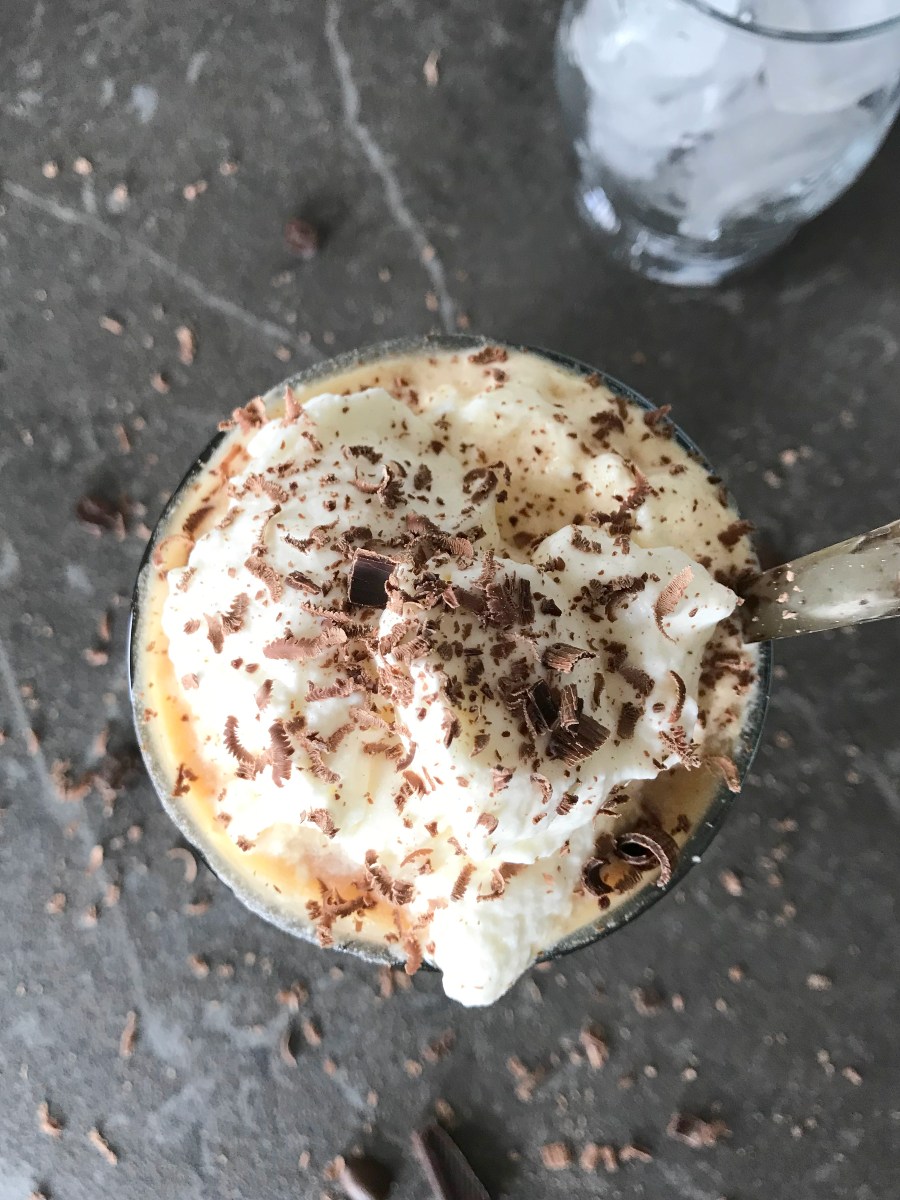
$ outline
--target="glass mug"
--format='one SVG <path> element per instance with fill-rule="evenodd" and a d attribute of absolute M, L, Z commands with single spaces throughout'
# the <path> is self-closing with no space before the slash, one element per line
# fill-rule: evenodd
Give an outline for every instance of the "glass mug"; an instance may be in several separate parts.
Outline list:
<path fill-rule="evenodd" d="M 849 187 L 880 148 L 900 105 L 900 0 L 567 0 L 557 34 L 557 85 L 580 163 L 579 205 L 616 260 L 651 278 L 688 286 L 710 285 L 772 252 Z"/>

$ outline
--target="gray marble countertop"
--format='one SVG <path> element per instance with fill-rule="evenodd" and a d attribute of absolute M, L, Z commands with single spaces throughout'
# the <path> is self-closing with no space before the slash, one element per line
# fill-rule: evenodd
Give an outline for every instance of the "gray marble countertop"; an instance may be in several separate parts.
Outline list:
<path fill-rule="evenodd" d="M 551 54 L 556 8 L 499 0 L 207 3 L 5 0 L 0 18 L 0 728 L 0 1200 L 170 1197 L 262 1200 L 338 1194 L 322 1174 L 331 1159 L 361 1145 L 392 1166 L 397 1200 L 424 1198 L 428 1190 L 408 1151 L 408 1131 L 438 1110 L 495 1197 L 806 1198 L 880 1200 L 900 1193 L 900 1099 L 897 1088 L 900 622 L 783 644 L 768 730 L 750 782 L 709 855 L 681 889 L 620 935 L 527 978 L 488 1012 L 454 1008 L 429 976 L 391 994 L 375 968 L 297 943 L 249 916 L 203 867 L 188 883 L 176 836 L 141 772 L 114 779 L 131 748 L 124 652 L 127 597 L 142 549 L 142 530 L 223 413 L 309 361 L 390 335 L 461 327 L 553 347 L 590 360 L 672 409 L 722 472 L 774 558 L 805 552 L 900 516 L 900 301 L 896 222 L 900 201 L 900 139 L 895 135 L 859 184 L 769 265 L 712 294 L 665 290 L 609 268 L 572 208 L 573 166 L 552 93 Z M 616 1175 L 544 1168 L 540 1148 L 553 1142 L 644 1146 L 652 1159 L 625 1162 Z M 131 532 L 96 536 L 74 514 L 80 496 L 125 494 L 132 500 Z M 698 1151 L 665 1135 L 673 1112 L 723 1119 L 732 1135 Z M 285 250 L 283 223 L 304 215 L 322 230 L 321 252 L 307 263 Z M 75 777 L 100 763 L 105 795 L 60 798 L 65 762 Z M 606 1032 L 610 1061 L 594 1071 L 579 1050 L 585 1024 Z M 438 86 L 426 85 L 422 64 L 440 51 Z M 179 327 L 191 330 L 196 353 L 179 353 Z M 451 1029 L 450 1054 L 429 1048 Z"/>

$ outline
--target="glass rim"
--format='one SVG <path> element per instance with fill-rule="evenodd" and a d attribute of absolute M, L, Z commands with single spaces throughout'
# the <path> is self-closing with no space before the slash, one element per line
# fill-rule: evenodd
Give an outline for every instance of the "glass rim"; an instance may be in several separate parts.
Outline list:
<path fill-rule="evenodd" d="M 796 30 L 760 23 L 752 19 L 743 20 L 738 16 L 733 16 L 719 11 L 710 0 L 679 0 L 700 13 L 740 31 L 776 41 L 784 41 L 802 44 L 828 44 L 853 42 L 900 28 L 900 9 L 896 14 L 865 25 L 835 30 Z"/>
<path fill-rule="evenodd" d="M 254 914 L 292 936 L 317 943 L 313 924 L 287 913 L 262 889 L 254 889 L 252 876 L 235 868 L 204 839 L 202 828 L 171 793 L 146 732 L 136 687 L 145 572 L 187 487 L 195 480 L 226 435 L 219 431 L 195 456 L 158 517 L 141 558 L 132 595 L 127 636 L 127 667 L 132 716 L 145 768 L 164 811 L 218 879 Z M 300 387 L 356 367 L 375 363 L 399 354 L 475 350 L 492 345 L 537 356 L 580 376 L 597 376 L 616 395 L 646 411 L 656 411 L 656 405 L 614 377 L 574 357 L 536 346 L 468 334 L 428 334 L 388 340 L 338 355 L 305 368 L 263 393 L 263 401 L 282 395 L 285 386 Z M 609 912 L 600 909 L 594 919 L 568 933 L 535 956 L 537 962 L 557 959 L 606 937 L 631 922 L 673 889 L 700 860 L 720 829 L 737 796 L 722 779 L 712 792 L 706 809 L 686 838 L 671 878 L 662 886 L 652 880 L 643 883 Z M 761 740 L 772 684 L 772 642 L 758 644 L 758 687 L 749 709 L 733 757 L 741 783 L 745 783 Z M 346 952 L 368 961 L 395 966 L 402 961 L 389 946 L 351 935 L 336 937 L 331 949 Z M 673 421 L 674 440 L 709 472 L 712 466 L 690 437 Z M 437 970 L 432 964 L 425 962 L 422 969 Z"/>

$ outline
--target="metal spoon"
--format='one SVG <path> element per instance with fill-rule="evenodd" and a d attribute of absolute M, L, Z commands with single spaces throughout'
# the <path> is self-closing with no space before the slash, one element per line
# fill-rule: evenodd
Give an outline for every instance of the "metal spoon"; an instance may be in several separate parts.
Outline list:
<path fill-rule="evenodd" d="M 746 641 L 754 643 L 900 616 L 900 520 L 759 574 L 740 590 L 745 603 L 741 610 Z"/>

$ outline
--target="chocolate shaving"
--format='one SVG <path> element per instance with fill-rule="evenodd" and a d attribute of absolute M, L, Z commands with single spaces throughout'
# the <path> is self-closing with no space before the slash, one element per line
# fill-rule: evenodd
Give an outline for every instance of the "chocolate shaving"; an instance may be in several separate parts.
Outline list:
<path fill-rule="evenodd" d="M 562 797 L 556 808 L 556 814 L 559 816 L 564 816 L 568 814 L 578 801 L 578 797 L 572 793 L 566 792 Z"/>
<path fill-rule="evenodd" d="M 654 604 L 654 614 L 657 626 L 662 634 L 670 641 L 675 641 L 663 628 L 662 621 L 673 612 L 683 598 L 688 586 L 693 578 L 693 572 L 690 566 L 686 566 L 663 588 Z"/>
<path fill-rule="evenodd" d="M 644 707 L 636 705 L 630 702 L 626 702 L 620 712 L 617 724 L 616 736 L 621 740 L 629 740 L 633 737 L 637 724 L 644 712 Z"/>
<path fill-rule="evenodd" d="M 418 466 L 413 477 L 413 489 L 420 492 L 427 491 L 431 488 L 433 480 L 432 472 L 428 466 L 423 463 Z"/>
<path fill-rule="evenodd" d="M 701 764 L 696 745 L 690 742 L 684 729 L 680 726 L 674 726 L 671 731 L 660 731 L 659 737 L 663 745 L 670 754 L 675 754 L 680 760 L 683 766 L 689 769 L 696 768 Z"/>
<path fill-rule="evenodd" d="M 212 510 L 212 505 L 205 505 L 193 511 L 183 522 L 182 529 L 185 534 L 192 537 L 205 518 Z"/>
<path fill-rule="evenodd" d="M 544 666 L 551 670 L 555 670 L 564 673 L 570 673 L 576 664 L 583 659 L 594 657 L 593 653 L 565 643 L 554 643 L 544 651 L 541 660 Z"/>
<path fill-rule="evenodd" d="M 460 872 L 451 891 L 450 899 L 455 902 L 460 901 L 465 894 L 475 870 L 473 863 L 467 863 Z"/>
<path fill-rule="evenodd" d="M 290 760 L 294 753 L 294 748 L 287 733 L 283 721 L 277 720 L 269 727 L 270 745 L 270 757 L 272 765 L 272 775 L 273 781 L 278 788 L 290 777 L 291 767 Z"/>
<path fill-rule="evenodd" d="M 224 633 L 223 618 L 221 614 L 216 613 L 212 615 L 204 614 L 204 618 L 207 624 L 207 635 L 215 653 L 221 653 L 224 645 Z"/>
<path fill-rule="evenodd" d="M 324 835 L 330 839 L 334 838 L 338 831 L 331 816 L 326 809 L 320 808 L 309 811 L 306 815 L 306 819 L 310 821 L 318 827 Z"/>
<path fill-rule="evenodd" d="M 287 424 L 295 423 L 300 418 L 303 413 L 303 409 L 297 400 L 294 391 L 290 386 L 286 386 L 284 396 L 284 423 Z"/>
<path fill-rule="evenodd" d="M 619 844 L 621 854 L 621 844 L 632 843 L 645 848 L 653 854 L 659 863 L 660 873 L 656 887 L 665 888 L 671 880 L 679 855 L 678 846 L 672 837 L 660 829 L 654 829 L 652 834 L 645 831 L 633 831 L 623 836 Z"/>
<path fill-rule="evenodd" d="M 582 713 L 578 718 L 576 724 L 568 728 L 557 728 L 552 732 L 548 746 L 548 757 L 562 760 L 568 765 L 576 765 L 587 758 L 603 745 L 609 736 L 609 730 L 588 714 Z"/>
<path fill-rule="evenodd" d="M 346 643 L 348 639 L 344 630 L 336 625 L 330 625 L 315 637 L 305 638 L 297 638 L 289 634 L 264 646 L 263 653 L 266 658 L 272 659 L 304 662 L 319 656 L 327 649 Z"/>
<path fill-rule="evenodd" d="M 580 706 L 576 688 L 572 683 L 563 686 L 560 693 L 560 704 L 558 718 L 558 724 L 565 730 L 569 730 L 578 723 L 578 711 Z"/>
<path fill-rule="evenodd" d="M 496 767 L 492 769 L 492 794 L 498 793 L 504 791 L 508 786 L 513 776 L 513 771 L 507 768 L 501 767 Z"/>
<path fill-rule="evenodd" d="M 261 580 L 269 590 L 272 598 L 276 602 L 281 599 L 283 591 L 282 580 L 272 566 L 259 555 L 253 555 L 244 562 L 245 568 L 253 575 Z"/>
<path fill-rule="evenodd" d="M 544 731 L 549 732 L 556 723 L 559 715 L 559 703 L 555 698 L 548 684 L 543 680 L 538 680 L 528 689 L 527 698 L 526 715 L 534 729 L 539 732 Z"/>
<path fill-rule="evenodd" d="M 322 686 L 314 684 L 311 680 L 307 682 L 307 692 L 306 699 L 307 703 L 335 699 L 344 698 L 359 690 L 360 685 L 352 680 L 339 680 L 330 685 Z M 354 714 L 366 710 L 353 710 Z M 374 718 L 376 714 L 368 714 Z"/>
<path fill-rule="evenodd" d="M 615 620 L 617 609 L 629 598 L 643 591 L 646 585 L 647 574 L 640 576 L 625 576 L 617 577 L 607 581 L 599 580 L 591 580 L 588 587 L 591 597 L 598 603 L 604 606 L 606 618 L 611 622 Z"/>
<path fill-rule="evenodd" d="M 243 765 L 248 766 L 256 762 L 255 758 L 240 742 L 237 731 L 238 725 L 237 716 L 227 716 L 224 729 L 224 743 L 227 751 Z"/>
<path fill-rule="evenodd" d="M 641 669 L 626 663 L 619 668 L 619 674 L 630 684 L 641 699 L 646 699 L 653 691 L 655 684 L 653 679 L 648 673 Z"/>
<path fill-rule="evenodd" d="M 489 836 L 495 832 L 499 824 L 498 818 L 493 813 L 482 812 L 475 824 L 486 829 Z"/>
<path fill-rule="evenodd" d="M 502 628 L 509 628 L 515 625 L 529 626 L 533 621 L 535 613 L 530 583 L 527 578 L 507 575 L 498 583 L 491 582 L 485 585 L 486 610 L 483 618 L 487 624 Z"/>
<path fill-rule="evenodd" d="M 541 791 L 543 804 L 547 804 L 552 797 L 552 785 L 547 777 L 539 773 L 532 773 L 530 777 L 531 782 L 535 783 Z"/>
<path fill-rule="evenodd" d="M 197 776 L 184 762 L 179 765 L 172 791 L 172 796 L 177 798 L 187 794 L 190 790 L 190 783 L 197 780 Z"/>
<path fill-rule="evenodd" d="M 387 584 L 398 564 L 396 560 L 379 553 L 362 549 L 355 549 L 351 563 L 348 586 L 348 598 L 351 604 L 377 608 L 385 608 L 388 601 Z"/>
<path fill-rule="evenodd" d="M 223 614 L 221 618 L 223 628 L 226 633 L 238 632 L 243 627 L 243 619 L 249 606 L 249 598 L 245 593 L 241 593 L 236 596 L 227 612 Z"/>
<path fill-rule="evenodd" d="M 308 577 L 299 571 L 292 571 L 284 579 L 284 583 L 289 587 L 295 590 L 301 591 L 307 594 L 317 594 L 321 593 L 321 587 Z"/>
<path fill-rule="evenodd" d="M 677 693 L 675 703 L 669 715 L 670 722 L 674 724 L 680 719 L 683 709 L 686 696 L 686 684 L 682 677 L 675 670 L 670 670 L 669 674 L 675 682 Z"/>

